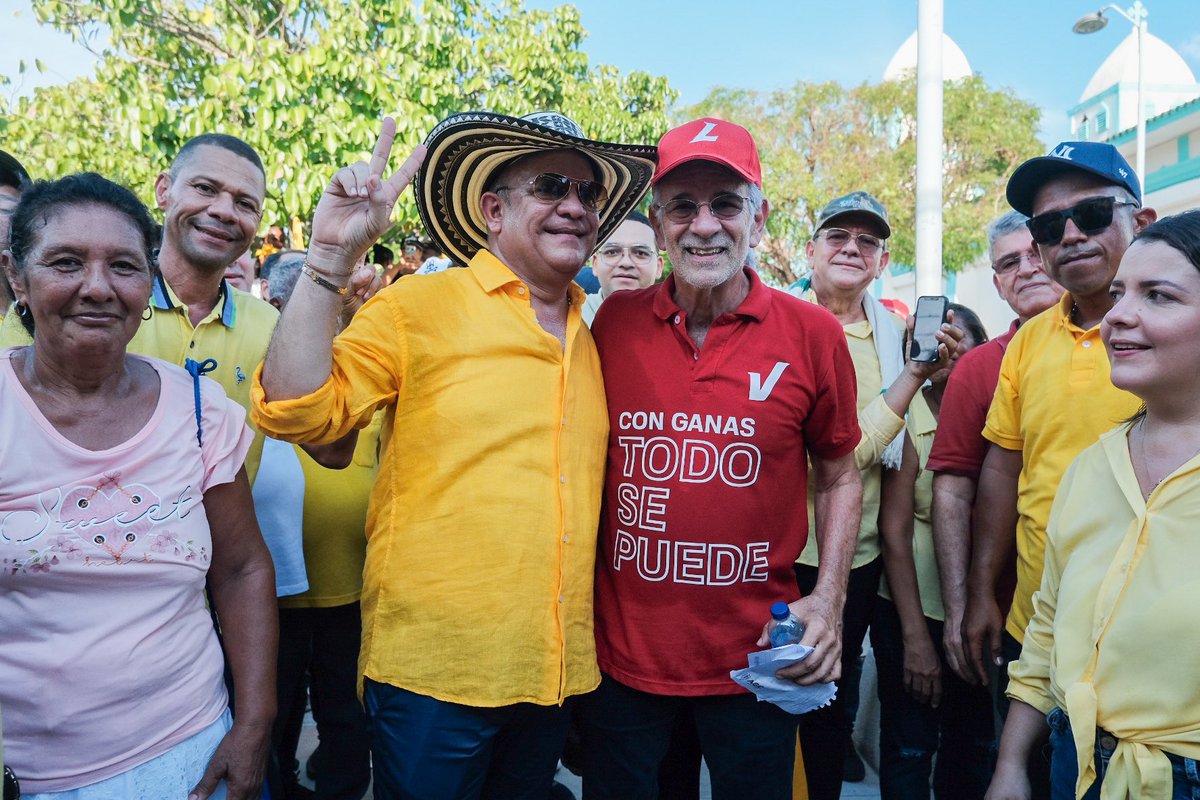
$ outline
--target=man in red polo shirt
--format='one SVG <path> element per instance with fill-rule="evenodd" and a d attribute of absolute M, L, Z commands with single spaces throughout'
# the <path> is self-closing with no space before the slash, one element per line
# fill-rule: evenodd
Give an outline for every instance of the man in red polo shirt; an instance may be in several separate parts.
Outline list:
<path fill-rule="evenodd" d="M 839 672 L 841 611 L 860 515 L 861 485 L 852 455 L 859 440 L 854 372 L 840 324 L 826 310 L 765 286 L 748 264 L 770 210 L 763 198 L 758 154 L 749 132 L 730 122 L 702 118 L 670 131 L 660 140 L 651 219 L 674 270 L 660 286 L 615 294 L 602 305 L 593 326 L 605 380 L 611 429 L 596 581 L 596 637 L 602 681 L 584 713 L 586 797 L 654 800 L 658 796 L 657 775 L 677 714 L 692 714 L 716 798 L 791 798 L 797 718 L 743 691 L 728 676 L 758 648 L 771 603 L 785 599 L 808 629 L 801 643 L 815 647 L 812 656 L 779 674 L 805 684 L 835 680 Z M 813 594 L 799 599 L 792 566 L 808 537 L 806 460 L 812 464 L 822 571 Z"/>

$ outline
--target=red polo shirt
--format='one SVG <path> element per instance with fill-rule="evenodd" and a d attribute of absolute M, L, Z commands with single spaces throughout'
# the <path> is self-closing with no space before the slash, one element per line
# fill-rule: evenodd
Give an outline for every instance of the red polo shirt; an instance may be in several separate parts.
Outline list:
<path fill-rule="evenodd" d="M 752 288 L 739 308 L 714 320 L 701 350 L 687 336 L 685 312 L 673 301 L 674 276 L 657 287 L 611 294 L 599 310 L 592 329 L 601 357 L 611 426 L 596 582 L 597 654 L 602 671 L 640 691 L 673 695 L 716 695 L 742 692 L 729 678 L 729 670 L 744 667 L 775 601 L 793 601 L 799 597 L 792 566 L 807 540 L 807 454 L 832 459 L 852 452 L 859 440 L 854 371 L 840 323 L 824 309 L 765 286 L 751 270 L 745 271 Z"/>
<path fill-rule="evenodd" d="M 982 434 L 992 399 L 994 395 L 1005 350 L 1019 327 L 1015 319 L 1006 333 L 971 350 L 959 359 L 948 379 L 940 409 L 937 433 L 926 467 L 930 472 L 945 472 L 978 480 L 979 475 L 989 444 Z"/>
<path fill-rule="evenodd" d="M 1004 354 L 1020 323 L 1014 320 L 1006 333 L 969 351 L 959 359 L 948 379 L 940 409 L 937 432 L 926 468 L 929 472 L 942 472 L 970 478 L 977 482 L 989 444 L 982 434 L 992 399 L 994 395 Z M 996 601 L 1005 614 L 1011 604 L 1016 582 L 1016 555 L 1015 550 L 1002 572 L 995 591 Z"/>

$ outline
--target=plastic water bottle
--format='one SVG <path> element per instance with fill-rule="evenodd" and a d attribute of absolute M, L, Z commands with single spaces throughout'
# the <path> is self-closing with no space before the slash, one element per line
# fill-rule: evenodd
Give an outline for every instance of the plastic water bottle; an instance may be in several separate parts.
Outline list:
<path fill-rule="evenodd" d="M 772 619 L 768 627 L 768 637 L 772 647 L 777 647 L 798 642 L 802 639 L 806 628 L 792 612 L 786 602 L 776 602 L 771 607 L 771 613 Z"/>

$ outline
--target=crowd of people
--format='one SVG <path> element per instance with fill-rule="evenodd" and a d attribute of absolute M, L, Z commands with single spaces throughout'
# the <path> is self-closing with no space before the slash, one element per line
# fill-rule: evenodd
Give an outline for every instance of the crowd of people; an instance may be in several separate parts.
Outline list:
<path fill-rule="evenodd" d="M 593 141 L 565 115 L 473 112 L 450 115 L 409 155 L 393 158 L 395 122 L 385 117 L 371 158 L 333 174 L 316 208 L 304 250 L 273 225 L 256 251 L 267 186 L 260 155 L 234 135 L 207 133 L 187 141 L 153 185 L 161 226 L 129 189 L 93 172 L 35 181 L 15 157 L 0 151 L 0 703 L 3 764 L 35 800 L 322 798 L 541 800 L 570 795 L 554 778 L 561 763 L 581 773 L 587 800 L 697 799 L 702 761 L 715 798 L 837 799 L 847 774 L 863 644 L 869 634 L 878 672 L 880 796 L 889 799 L 1183 798 L 1200 791 L 1200 722 L 1192 717 L 1185 605 L 1196 589 L 1186 545 L 1200 459 L 1200 210 L 1158 220 L 1126 160 L 1111 145 L 1069 141 L 1019 166 L 1007 183 L 1011 207 L 985 231 L 996 291 L 1015 315 L 1009 330 L 992 339 L 972 309 L 951 303 L 930 361 L 912 357 L 912 325 L 871 294 L 889 261 L 889 210 L 860 186 L 817 212 L 801 281 L 783 291 L 764 284 L 754 266 L 771 208 L 753 135 L 735 122 L 704 117 L 668 130 L 656 146 Z M 833 702 L 798 716 L 741 688 L 730 676 L 768 643 L 769 608 L 781 600 L 801 623 L 807 655 L 775 673 L 802 688 L 837 682 Z M 425 232 L 396 255 L 378 242 L 410 183 Z M 310 704 L 320 743 L 306 765 L 296 759 L 300 726 Z M 588 263 L 599 285 L 589 294 L 576 281 Z"/>

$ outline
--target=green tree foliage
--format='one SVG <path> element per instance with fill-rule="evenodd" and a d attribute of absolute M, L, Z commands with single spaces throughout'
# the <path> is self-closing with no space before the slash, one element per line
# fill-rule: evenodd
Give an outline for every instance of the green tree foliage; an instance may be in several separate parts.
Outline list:
<path fill-rule="evenodd" d="M 718 88 L 684 113 L 684 117 L 715 116 L 743 124 L 755 136 L 763 164 L 765 194 L 771 205 L 767 238 L 759 250 L 763 272 L 786 286 L 805 271 L 804 246 L 811 235 L 818 211 L 831 199 L 861 188 L 878 197 L 888 208 L 893 231 L 892 264 L 914 264 L 915 243 L 916 93 L 914 79 L 845 88 L 836 83 L 804 84 L 770 93 Z M 1008 91 L 991 89 L 978 76 L 944 85 L 944 199 L 943 268 L 957 272 L 985 251 L 985 223 L 1008 208 L 1003 196 L 1007 178 L 1019 163 L 1043 150 L 1035 135 L 1039 120 L 1039 109 Z"/>
<path fill-rule="evenodd" d="M 94 77 L 36 91 L 6 107 L 0 98 L 0 138 L 40 177 L 91 169 L 121 181 L 152 201 L 152 178 L 167 166 L 183 141 L 205 131 L 227 132 L 245 138 L 260 152 L 266 165 L 268 196 L 264 224 L 308 216 L 330 176 L 343 164 L 369 156 L 382 114 L 398 119 L 396 154 L 421 142 L 437 121 L 455 112 L 486 109 L 517 115 L 544 109 L 560 110 L 575 119 L 590 136 L 616 141 L 654 142 L 666 127 L 666 109 L 675 96 L 664 77 L 592 66 L 580 48 L 586 35 L 576 9 L 567 5 L 548 11 L 523 9 L 521 0 L 330 0 L 33 0 L 37 17 L 90 46 L 109 33 Z M 413 231 L 418 223 L 409 193 L 397 212 L 399 226 Z"/>

